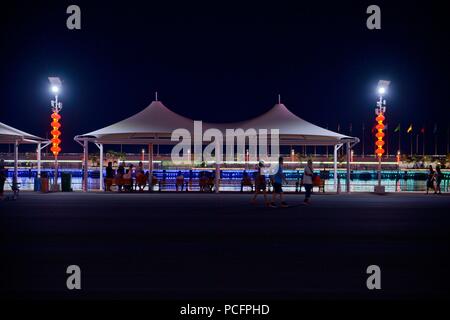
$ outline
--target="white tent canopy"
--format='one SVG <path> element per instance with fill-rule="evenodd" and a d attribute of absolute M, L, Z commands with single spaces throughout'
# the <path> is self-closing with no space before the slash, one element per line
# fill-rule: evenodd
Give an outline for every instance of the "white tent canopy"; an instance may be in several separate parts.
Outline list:
<path fill-rule="evenodd" d="M 216 128 L 225 133 L 226 129 L 230 129 L 241 128 L 245 130 L 252 128 L 256 130 L 263 129 L 279 129 L 280 145 L 313 145 L 317 146 L 322 145 L 334 145 L 349 141 L 357 141 L 357 138 L 346 136 L 320 127 L 304 120 L 294 114 L 283 104 L 279 103 L 265 113 L 255 118 L 248 120 L 235 123 L 225 123 L 218 124 L 208 123 L 204 125 L 204 128 Z"/>
<path fill-rule="evenodd" d="M 12 127 L 0 122 L 0 143 L 5 144 L 13 144 L 17 141 L 19 141 L 19 143 L 41 143 L 46 141 L 45 139 L 32 135 Z"/>
<path fill-rule="evenodd" d="M 79 136 L 74 137 L 78 141 L 86 139 L 97 143 L 110 144 L 146 144 L 150 143 L 171 144 L 170 138 L 173 131 L 179 128 L 185 128 L 190 131 L 193 129 L 193 121 L 170 110 L 159 101 L 153 101 L 150 105 L 140 112 L 126 119 L 101 129 Z"/>
<path fill-rule="evenodd" d="M 84 180 L 83 189 L 87 191 L 88 142 L 94 142 L 100 150 L 100 171 L 103 172 L 103 144 L 131 144 L 138 145 L 149 144 L 149 169 L 151 173 L 153 166 L 153 144 L 164 144 L 168 145 L 179 143 L 171 141 L 172 132 L 176 129 L 182 128 L 188 130 L 193 138 L 194 121 L 170 110 L 159 101 L 153 101 L 149 106 L 140 112 L 126 119 L 101 129 L 74 137 L 84 148 Z M 285 105 L 278 103 L 272 109 L 258 117 L 245 121 L 234 123 L 203 123 L 202 131 L 212 128 L 220 129 L 225 136 L 226 129 L 272 129 L 279 129 L 280 145 L 301 145 L 334 146 L 334 172 L 336 178 L 337 168 L 337 150 L 345 144 L 347 145 L 347 190 L 349 190 L 350 160 L 350 151 L 353 145 L 359 142 L 358 138 L 346 136 L 317 126 L 300 118 L 287 109 Z M 216 163 L 216 171 L 221 170 Z M 218 179 L 215 186 L 218 191 Z M 101 189 L 103 189 L 103 182 L 101 182 Z M 216 174 L 216 178 L 220 175 Z"/>
<path fill-rule="evenodd" d="M 14 181 L 17 182 L 18 172 L 18 148 L 19 144 L 37 144 L 38 175 L 40 175 L 41 167 L 41 145 L 43 144 L 47 145 L 48 140 L 30 134 L 12 127 L 0 122 L 0 144 L 14 144 Z"/>
<path fill-rule="evenodd" d="M 174 129 L 183 128 L 193 133 L 193 120 L 180 115 L 170 110 L 159 101 L 153 101 L 149 106 L 140 112 L 126 119 L 101 129 L 79 136 L 74 138 L 79 141 L 86 139 L 93 142 L 107 144 L 146 144 L 150 143 L 175 144 L 169 140 Z M 245 130 L 252 128 L 257 130 L 262 129 L 279 129 L 280 139 L 280 144 L 289 145 L 334 145 L 350 141 L 357 143 L 358 139 L 340 134 L 317 126 L 300 118 L 287 109 L 285 105 L 281 104 L 276 104 L 272 109 L 260 116 L 250 120 L 233 123 L 203 123 L 203 129 L 216 128 L 220 130 L 225 134 L 226 129 L 234 129 L 241 128 Z"/>

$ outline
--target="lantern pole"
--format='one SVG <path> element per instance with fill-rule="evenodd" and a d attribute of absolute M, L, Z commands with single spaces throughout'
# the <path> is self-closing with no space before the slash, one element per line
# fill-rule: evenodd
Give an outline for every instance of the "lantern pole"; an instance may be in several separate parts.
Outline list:
<path fill-rule="evenodd" d="M 52 121 L 51 125 L 53 129 L 52 132 L 53 137 L 52 140 L 52 146 L 51 150 L 55 158 L 54 163 L 54 180 L 53 191 L 58 191 L 58 155 L 60 151 L 59 143 L 60 139 L 59 138 L 60 134 L 59 130 L 60 126 L 59 120 L 61 118 L 59 114 L 62 108 L 62 103 L 58 101 L 57 88 L 52 88 L 55 93 L 55 98 L 51 101 L 52 111 Z"/>
<path fill-rule="evenodd" d="M 50 149 L 55 157 L 54 166 L 54 174 L 53 191 L 58 191 L 58 155 L 61 150 L 59 145 L 61 142 L 60 138 L 61 133 L 59 129 L 61 126 L 60 122 L 61 117 L 59 113 L 62 108 L 62 103 L 58 101 L 58 93 L 60 92 L 62 85 L 60 78 L 56 77 L 48 77 L 51 86 L 50 89 L 54 96 L 54 100 L 51 100 L 51 107 L 52 111 L 51 118 L 52 120 L 51 125 L 52 129 L 51 133 L 52 137 L 51 142 L 52 145 Z"/>
<path fill-rule="evenodd" d="M 381 163 L 382 157 L 385 151 L 384 151 L 383 147 L 385 143 L 383 139 L 385 135 L 383 132 L 385 126 L 382 122 L 385 120 L 386 104 L 386 100 L 382 99 L 390 82 L 384 80 L 380 80 L 378 86 L 379 100 L 377 101 L 377 105 L 375 109 L 376 119 L 377 124 L 376 127 L 377 131 L 376 136 L 377 140 L 375 144 L 376 144 L 376 148 L 375 152 L 378 159 L 378 171 L 377 169 L 378 183 L 375 189 L 375 193 L 381 194 L 385 192 L 384 188 L 381 184 Z"/>
<path fill-rule="evenodd" d="M 381 95 L 380 94 L 379 100 L 377 104 L 377 108 L 375 110 L 376 115 L 379 116 L 384 116 L 385 108 L 385 106 L 383 109 L 383 99 Z M 378 188 L 382 187 L 381 186 L 381 163 L 382 153 L 379 153 L 377 154 L 378 158 Z M 383 129 L 379 129 L 378 132 L 382 133 Z M 380 123 L 382 126 L 382 121 L 378 121 L 380 126 Z M 381 149 L 381 145 L 377 148 Z M 381 140 L 379 139 L 378 141 L 382 141 L 382 138 Z"/>

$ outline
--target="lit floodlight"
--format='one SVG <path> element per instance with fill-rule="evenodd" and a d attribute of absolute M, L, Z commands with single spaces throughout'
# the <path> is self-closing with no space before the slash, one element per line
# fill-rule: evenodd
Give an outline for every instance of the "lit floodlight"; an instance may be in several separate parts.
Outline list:
<path fill-rule="evenodd" d="M 379 80 L 377 88 L 378 88 L 378 93 L 381 95 L 385 94 L 390 84 L 390 81 L 384 80 Z"/>
<path fill-rule="evenodd" d="M 62 83 L 59 77 L 48 77 L 48 79 L 50 83 L 51 87 L 51 91 L 56 94 L 59 93 L 60 90 L 62 86 Z"/>

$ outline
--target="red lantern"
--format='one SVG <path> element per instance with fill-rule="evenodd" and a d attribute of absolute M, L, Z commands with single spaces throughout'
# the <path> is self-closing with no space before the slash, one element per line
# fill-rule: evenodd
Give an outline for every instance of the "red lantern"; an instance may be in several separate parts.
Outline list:
<path fill-rule="evenodd" d="M 375 144 L 377 147 L 375 151 L 376 155 L 380 158 L 381 158 L 385 151 L 382 147 L 386 144 L 383 140 L 383 139 L 385 135 L 383 131 L 385 127 L 383 123 L 385 119 L 385 117 L 381 111 L 376 118 L 377 123 L 378 123 L 375 128 L 377 129 L 377 132 L 375 136 L 376 136 L 377 140 Z"/>
<path fill-rule="evenodd" d="M 377 140 L 379 141 L 376 141 L 376 145 L 379 147 L 383 147 L 385 143 L 385 142 L 381 140 Z"/>
<path fill-rule="evenodd" d="M 53 136 L 51 140 L 52 144 L 52 146 L 50 149 L 56 158 L 61 150 L 62 149 L 58 146 L 61 142 L 62 141 L 58 138 L 61 134 L 62 133 L 58 130 L 61 126 L 62 125 L 58 122 L 61 118 L 61 117 L 57 112 L 53 112 L 51 116 L 52 119 L 51 126 L 53 129 L 51 132 L 52 136 Z"/>

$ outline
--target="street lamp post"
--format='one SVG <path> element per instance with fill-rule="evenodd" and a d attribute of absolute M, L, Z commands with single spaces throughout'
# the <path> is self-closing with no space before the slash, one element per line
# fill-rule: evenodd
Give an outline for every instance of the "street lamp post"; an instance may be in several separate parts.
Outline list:
<path fill-rule="evenodd" d="M 51 125 L 52 129 L 51 133 L 52 137 L 51 141 L 52 145 L 51 150 L 53 154 L 55 159 L 54 164 L 54 176 L 53 191 L 58 191 L 58 155 L 61 150 L 60 145 L 61 141 L 59 137 L 61 134 L 60 129 L 61 125 L 60 123 L 61 115 L 59 114 L 62 108 L 62 103 L 58 101 L 58 95 L 61 89 L 61 80 L 57 77 L 48 77 L 51 86 L 51 90 L 54 95 L 54 100 L 51 100 L 52 115 L 51 116 L 52 120 Z"/>
<path fill-rule="evenodd" d="M 386 107 L 386 100 L 382 98 L 386 93 L 388 87 L 391 81 L 380 80 L 378 84 L 378 88 L 379 100 L 377 101 L 377 105 L 375 109 L 376 119 L 377 123 L 376 127 L 377 131 L 376 136 L 377 140 L 375 144 L 376 144 L 376 150 L 375 152 L 378 158 L 378 173 L 377 171 L 378 179 L 378 183 L 375 189 L 375 193 L 383 193 L 385 192 L 384 188 L 381 184 L 381 162 L 382 156 L 385 152 L 383 148 L 385 144 L 383 140 L 385 135 L 383 131 L 385 127 L 383 123 L 385 119 Z"/>

